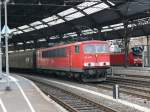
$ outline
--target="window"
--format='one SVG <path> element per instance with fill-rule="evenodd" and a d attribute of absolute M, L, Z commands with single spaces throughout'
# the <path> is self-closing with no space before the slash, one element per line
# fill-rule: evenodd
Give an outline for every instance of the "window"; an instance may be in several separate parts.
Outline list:
<path fill-rule="evenodd" d="M 80 47 L 81 46 L 77 45 L 75 47 L 75 53 L 79 53 L 80 51 Z"/>
<path fill-rule="evenodd" d="M 109 48 L 108 45 L 104 45 L 106 44 L 102 45 L 86 45 L 84 48 L 84 52 L 87 53 L 100 53 L 109 52 Z"/>
<path fill-rule="evenodd" d="M 86 45 L 84 48 L 84 52 L 87 53 L 95 53 L 95 46 L 93 45 Z"/>
<path fill-rule="evenodd" d="M 51 58 L 54 57 L 52 58 L 57 57 L 66 57 L 66 48 L 59 48 L 57 49 L 45 51 L 42 52 L 42 58 Z"/>

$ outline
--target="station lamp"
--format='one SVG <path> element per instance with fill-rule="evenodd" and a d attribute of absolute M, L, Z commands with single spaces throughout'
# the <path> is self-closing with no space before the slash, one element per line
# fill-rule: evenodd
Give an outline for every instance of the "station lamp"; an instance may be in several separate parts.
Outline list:
<path fill-rule="evenodd" d="M 7 82 L 6 90 L 10 90 L 10 86 L 9 77 L 10 73 L 9 75 L 9 63 L 8 50 L 8 38 L 13 35 L 10 34 L 12 34 L 10 29 L 9 28 L 7 24 L 7 4 L 9 1 L 10 0 L 5 0 L 4 3 L 5 17 L 5 24 L 1 32 L 1 33 L 5 38 L 5 47 L 6 61 L 6 68 Z"/>

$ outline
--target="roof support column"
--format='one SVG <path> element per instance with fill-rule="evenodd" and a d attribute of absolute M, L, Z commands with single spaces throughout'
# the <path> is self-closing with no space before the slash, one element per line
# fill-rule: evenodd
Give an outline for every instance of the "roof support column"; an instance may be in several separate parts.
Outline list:
<path fill-rule="evenodd" d="M 128 23 L 127 19 L 124 23 L 124 44 L 125 54 L 125 58 L 124 63 L 125 61 L 124 66 L 127 67 L 128 67 L 128 54 L 129 44 L 128 31 L 127 33 L 128 27 Z"/>
<path fill-rule="evenodd" d="M 23 48 L 24 52 L 26 48 L 26 43 L 27 42 L 23 41 Z"/>
<path fill-rule="evenodd" d="M 36 49 L 38 47 L 37 44 L 37 40 L 34 40 L 34 48 Z"/>
<path fill-rule="evenodd" d="M 150 66 L 150 36 L 148 34 L 147 39 L 147 58 L 148 64 L 147 64 L 149 68 Z"/>

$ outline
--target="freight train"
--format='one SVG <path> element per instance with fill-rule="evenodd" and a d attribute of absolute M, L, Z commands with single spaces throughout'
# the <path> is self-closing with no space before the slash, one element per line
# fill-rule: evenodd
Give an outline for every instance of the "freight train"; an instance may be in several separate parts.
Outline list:
<path fill-rule="evenodd" d="M 30 51 L 14 52 L 9 54 L 9 60 L 10 68 L 24 70 L 32 70 L 45 72 L 55 74 L 58 76 L 61 75 L 75 78 L 83 81 L 83 82 L 104 81 L 108 75 L 111 75 L 110 58 L 109 47 L 107 42 L 105 41 L 94 40 L 90 41 L 85 41 L 72 43 L 64 45 L 62 45 L 46 48 L 39 49 Z M 3 66 L 5 66 L 5 63 L 3 63 Z"/>

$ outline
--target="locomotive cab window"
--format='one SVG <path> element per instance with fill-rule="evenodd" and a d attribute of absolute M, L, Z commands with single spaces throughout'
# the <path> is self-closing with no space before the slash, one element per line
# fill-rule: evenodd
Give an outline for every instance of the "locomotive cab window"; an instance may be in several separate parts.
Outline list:
<path fill-rule="evenodd" d="M 75 53 L 79 53 L 80 51 L 80 47 L 81 46 L 77 45 L 75 47 Z"/>
<path fill-rule="evenodd" d="M 92 54 L 97 53 L 105 53 L 109 52 L 109 48 L 108 45 L 104 44 L 98 45 L 100 44 L 96 44 L 94 45 L 85 45 L 84 48 L 84 52 L 87 53 L 94 53 Z"/>

